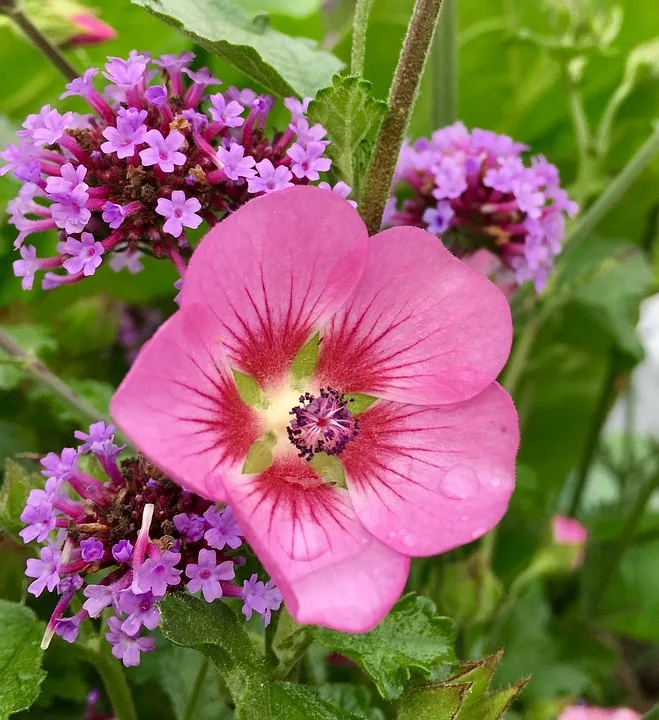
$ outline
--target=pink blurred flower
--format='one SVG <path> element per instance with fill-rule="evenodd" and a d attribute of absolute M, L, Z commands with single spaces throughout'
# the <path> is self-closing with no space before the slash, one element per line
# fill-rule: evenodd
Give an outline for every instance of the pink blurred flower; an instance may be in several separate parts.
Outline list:
<path fill-rule="evenodd" d="M 627 708 L 613 708 L 609 709 L 585 706 L 572 706 L 565 708 L 559 717 L 559 720 L 640 720 L 642 716 L 635 711 Z"/>
<path fill-rule="evenodd" d="M 69 40 L 69 44 L 78 46 L 95 45 L 115 39 L 117 35 L 116 30 L 111 26 L 101 20 L 90 12 L 81 12 L 71 16 L 70 19 L 76 27 L 77 31 L 75 35 Z"/>
<path fill-rule="evenodd" d="M 513 487 L 518 437 L 517 416 L 509 395 L 495 382 L 510 350 L 512 327 L 507 300 L 492 283 L 451 255 L 431 234 L 418 228 L 397 227 L 370 238 L 359 215 L 336 193 L 311 187 L 296 187 L 261 196 L 229 216 L 203 239 L 192 257 L 181 296 L 181 308 L 144 347 L 112 401 L 112 415 L 136 446 L 174 480 L 208 498 L 230 502 L 242 533 L 273 578 L 296 621 L 360 633 L 372 628 L 389 610 L 405 586 L 411 557 L 434 555 L 476 540 L 498 523 L 506 510 Z M 272 465 L 258 473 L 242 473 L 249 449 L 264 436 L 276 440 Z M 322 335 L 316 367 L 304 379 L 291 374 L 291 362 L 315 335 Z M 231 369 L 250 375 L 260 386 L 264 400 L 253 408 L 242 402 Z M 309 460 L 319 453 L 335 456 L 345 473 L 345 484 L 320 476 Z M 373 395 L 379 399 L 362 412 L 352 413 L 346 392 Z"/>
<path fill-rule="evenodd" d="M 577 567 L 583 564 L 585 553 L 585 546 L 588 539 L 588 531 L 579 521 L 573 518 L 558 515 L 552 519 L 552 537 L 555 544 L 559 545 L 572 547 L 577 551 L 573 563 L 573 567 Z"/>

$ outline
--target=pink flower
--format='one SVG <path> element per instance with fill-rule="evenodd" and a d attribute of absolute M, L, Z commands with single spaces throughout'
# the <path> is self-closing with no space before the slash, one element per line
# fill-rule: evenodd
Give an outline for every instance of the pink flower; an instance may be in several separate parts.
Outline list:
<path fill-rule="evenodd" d="M 80 46 L 93 45 L 112 40 L 118 35 L 113 27 L 102 21 L 90 12 L 81 12 L 70 16 L 70 20 L 75 24 L 79 30 L 69 42 L 73 45 Z"/>
<path fill-rule="evenodd" d="M 35 273 L 41 266 L 36 254 L 36 248 L 33 246 L 22 246 L 20 250 L 21 259 L 12 262 L 14 276 L 22 278 L 22 289 L 27 290 L 32 289 Z"/>
<path fill-rule="evenodd" d="M 573 548 L 577 551 L 574 558 L 573 567 L 577 567 L 582 565 L 584 560 L 584 551 L 586 543 L 588 539 L 588 531 L 577 519 L 559 515 L 552 518 L 552 537 L 555 544 Z"/>
<path fill-rule="evenodd" d="M 185 142 L 185 138 L 183 134 L 176 130 L 171 131 L 165 139 L 159 130 L 153 129 L 145 133 L 142 141 L 148 143 L 149 147 L 139 152 L 141 161 L 144 166 L 158 165 L 163 172 L 170 173 L 174 172 L 176 166 L 184 165 L 186 161 L 186 157 L 184 153 L 178 152 Z"/>
<path fill-rule="evenodd" d="M 228 179 L 236 181 L 241 177 L 248 178 L 252 178 L 257 174 L 253 168 L 256 163 L 255 159 L 251 156 L 244 156 L 245 149 L 242 145 L 235 143 L 231 143 L 229 150 L 221 146 L 216 153 L 223 166 L 224 173 Z"/>
<path fill-rule="evenodd" d="M 633 710 L 626 708 L 613 708 L 609 709 L 585 706 L 571 706 L 564 709 L 559 717 L 559 720 L 641 720 L 641 714 Z"/>
<path fill-rule="evenodd" d="M 513 487 L 518 437 L 517 416 L 510 397 L 495 381 L 509 353 L 512 331 L 508 301 L 488 279 L 457 260 L 428 232 L 412 227 L 392 228 L 370 239 L 358 213 L 336 193 L 312 187 L 295 187 L 255 198 L 214 228 L 198 245 L 186 274 L 180 308 L 144 347 L 112 401 L 112 416 L 136 446 L 174 480 L 208 498 L 230 502 L 243 535 L 265 566 L 297 621 L 355 632 L 368 631 L 385 616 L 405 586 L 411 557 L 436 555 L 477 539 L 498 523 L 506 510 Z M 253 474 L 241 473 L 251 446 L 265 435 L 276 439 L 271 467 Z M 304 378 L 291 376 L 291 361 L 316 334 L 322 335 L 317 364 Z M 264 406 L 249 407 L 241 399 L 230 368 L 250 375 L 264 391 Z M 306 459 L 323 451 L 342 465 L 347 487 L 322 478 Z M 360 393 L 380 398 L 364 411 L 353 414 L 344 393 Z"/>
<path fill-rule="evenodd" d="M 184 227 L 196 228 L 201 224 L 202 220 L 201 216 L 197 215 L 197 211 L 201 209 L 201 204 L 197 198 L 190 198 L 186 199 L 185 194 L 182 190 L 176 190 L 172 192 L 171 199 L 159 198 L 155 212 L 167 219 L 162 228 L 165 232 L 175 237 L 180 237 Z"/>
<path fill-rule="evenodd" d="M 98 242 L 91 233 L 83 232 L 81 235 L 81 241 L 69 236 L 63 247 L 63 252 L 71 256 L 68 260 L 64 261 L 63 266 L 69 273 L 74 274 L 82 271 L 85 276 L 89 276 L 93 275 L 102 262 L 102 257 L 104 250 L 102 243 Z"/>
<path fill-rule="evenodd" d="M 223 596 L 223 592 L 220 581 L 233 579 L 235 575 L 232 561 L 218 562 L 215 550 L 200 549 L 198 556 L 198 563 L 189 563 L 185 570 L 185 574 L 190 579 L 187 584 L 187 588 L 192 594 L 201 591 L 206 601 L 210 603 Z"/>

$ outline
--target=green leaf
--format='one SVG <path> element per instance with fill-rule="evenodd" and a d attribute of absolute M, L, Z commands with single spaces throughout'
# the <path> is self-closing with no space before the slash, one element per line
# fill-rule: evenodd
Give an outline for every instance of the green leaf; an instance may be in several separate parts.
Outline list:
<path fill-rule="evenodd" d="M 347 682 L 336 682 L 325 684 L 318 688 L 318 692 L 322 697 L 340 707 L 351 712 L 362 715 L 369 720 L 386 720 L 382 710 L 376 707 L 372 707 L 373 699 L 373 693 L 370 688 L 362 685 L 358 686 Z"/>
<path fill-rule="evenodd" d="M 234 699 L 239 702 L 250 684 L 259 685 L 265 681 L 265 665 L 263 656 L 257 651 L 245 629 L 245 624 L 224 602 L 207 603 L 190 595 L 183 594 L 165 597 L 159 604 L 162 620 L 161 628 L 164 636 L 175 644 L 195 649 L 211 659 L 223 676 Z"/>
<path fill-rule="evenodd" d="M 619 349 L 635 360 L 641 359 L 644 354 L 636 333 L 640 301 L 648 295 L 653 281 L 653 272 L 643 252 L 630 250 L 621 258 L 610 258 L 603 263 L 598 274 L 576 291 L 576 299 L 589 310 L 593 318 L 601 327 L 609 332 Z"/>
<path fill-rule="evenodd" d="M 302 38 L 294 38 L 274 30 L 258 18 L 253 23 L 244 13 L 239 2 L 226 0 L 131 0 L 182 30 L 205 48 L 235 66 L 275 95 L 284 96 L 288 95 L 313 96 L 319 89 L 328 85 L 333 75 L 343 66 L 336 57 L 315 47 L 312 41 Z"/>
<path fill-rule="evenodd" d="M 357 77 L 345 77 L 336 75 L 333 79 L 331 86 L 321 90 L 309 107 L 308 115 L 310 123 L 321 123 L 327 130 L 331 143 L 326 150 L 333 162 L 334 174 L 353 188 L 354 199 L 358 200 L 360 196 L 359 184 L 369 163 L 374 139 L 387 108 L 386 102 L 373 98 L 371 83 Z"/>
<path fill-rule="evenodd" d="M 454 661 L 453 641 L 454 637 L 454 624 L 451 619 L 435 616 L 436 606 L 429 600 L 411 593 L 402 598 L 376 628 L 364 634 L 346 634 L 322 628 L 317 629 L 317 638 L 321 644 L 354 660 L 373 679 L 383 699 L 390 700 L 401 696 L 410 677 L 410 672 L 413 668 L 428 677 L 440 670 L 443 665 Z"/>
<path fill-rule="evenodd" d="M 237 720 L 363 720 L 363 716 L 359 716 L 337 707 L 326 701 L 304 686 L 279 682 L 277 683 L 263 683 L 250 686 L 250 690 L 238 707 L 236 714 Z"/>
<path fill-rule="evenodd" d="M 25 526 L 20 520 L 20 516 L 24 509 L 30 489 L 44 487 L 43 477 L 38 473 L 29 473 L 18 463 L 8 458 L 5 463 L 5 471 L 3 484 L 0 488 L 0 527 L 19 542 L 23 543 L 18 534 Z"/>
<path fill-rule="evenodd" d="M 40 686 L 45 677 L 41 664 L 43 652 L 39 646 L 43 632 L 43 625 L 32 611 L 25 606 L 0 600 L 0 684 L 0 718 L 7 718 L 12 714 L 29 708 L 39 696 Z"/>
<path fill-rule="evenodd" d="M 300 18 L 305 18 L 321 10 L 323 4 L 323 0 L 241 0 L 240 5 L 243 10 L 250 18 L 264 14 L 274 14 Z"/>
<path fill-rule="evenodd" d="M 466 664 L 463 668 L 462 672 L 450 679 L 448 683 L 460 686 L 466 684 L 469 688 L 456 720 L 499 720 L 528 681 L 528 677 L 506 688 L 494 693 L 488 693 L 488 689 L 494 673 L 503 653 L 500 652 L 479 662 Z"/>
<path fill-rule="evenodd" d="M 298 660 L 302 657 L 312 640 L 312 627 L 298 624 L 284 607 L 278 614 L 277 624 L 272 647 L 279 664 L 276 670 L 278 678 L 285 678 Z"/>
<path fill-rule="evenodd" d="M 3 326 L 2 330 L 18 345 L 26 352 L 35 357 L 42 359 L 49 352 L 57 350 L 57 342 L 46 328 L 34 325 L 13 325 L 11 326 Z M 0 350 L 0 390 L 10 390 L 16 387 L 22 379 L 24 373 L 19 363 L 7 355 L 4 350 Z"/>
<path fill-rule="evenodd" d="M 459 717 L 459 713 L 464 699 L 470 689 L 470 684 L 459 685 L 440 685 L 414 688 L 408 691 L 404 697 L 401 706 L 398 720 L 454 720 Z"/>
<path fill-rule="evenodd" d="M 659 705 L 656 705 L 655 707 L 651 709 L 648 713 L 643 716 L 643 720 L 659 720 Z"/>
<path fill-rule="evenodd" d="M 399 720 L 499 720 L 527 682 L 526 678 L 510 687 L 494 693 L 488 693 L 488 688 L 495 670 L 502 656 L 501 652 L 484 660 L 464 664 L 458 673 L 444 682 L 409 690 L 404 697 Z"/>
<path fill-rule="evenodd" d="M 176 720 L 187 720 L 186 711 L 198 677 L 204 658 L 199 652 L 167 643 L 162 645 L 155 653 L 144 656 L 139 668 L 140 681 L 154 679 L 169 697 Z M 234 716 L 218 696 L 217 671 L 211 665 L 199 690 L 195 707 L 194 720 L 227 720 Z"/>

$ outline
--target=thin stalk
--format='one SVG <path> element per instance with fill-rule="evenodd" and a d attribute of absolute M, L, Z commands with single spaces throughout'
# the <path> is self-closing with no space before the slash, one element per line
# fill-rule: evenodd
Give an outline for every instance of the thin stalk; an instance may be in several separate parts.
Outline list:
<path fill-rule="evenodd" d="M 576 141 L 578 162 L 575 182 L 571 192 L 573 197 L 579 204 L 583 204 L 590 196 L 591 190 L 600 171 L 600 161 L 595 157 L 593 137 L 585 108 L 579 80 L 575 78 L 568 65 L 563 68 L 563 74 L 570 115 Z"/>
<path fill-rule="evenodd" d="M 656 122 L 652 134 L 618 175 L 608 185 L 604 191 L 599 197 L 579 218 L 567 235 L 566 243 L 582 239 L 590 235 L 600 222 L 619 201 L 659 151 L 659 122 Z"/>
<path fill-rule="evenodd" d="M 529 320 L 524 331 L 514 346 L 502 377 L 502 385 L 507 389 L 511 396 L 515 396 L 523 373 L 527 366 L 529 358 L 538 335 L 544 321 L 544 313 L 539 309 L 534 316 Z"/>
<path fill-rule="evenodd" d="M 578 83 L 571 77 L 569 72 L 566 68 L 565 77 L 570 114 L 574 130 L 577 143 L 577 149 L 580 163 L 585 164 L 589 158 L 592 146 L 592 139 L 591 132 L 582 97 Z"/>
<path fill-rule="evenodd" d="M 528 322 L 523 333 L 515 344 L 508 363 L 502 377 L 502 384 L 514 399 L 517 392 L 521 378 L 528 364 L 528 361 L 545 318 L 543 311 L 539 309 L 534 316 Z M 488 568 L 492 566 L 498 535 L 498 526 L 496 526 L 483 537 L 480 549 L 481 557 Z"/>
<path fill-rule="evenodd" d="M 597 154 L 601 159 L 605 158 L 608 154 L 611 143 L 613 124 L 619 110 L 630 94 L 633 89 L 633 83 L 623 82 L 616 89 L 612 95 L 602 115 L 594 142 L 594 147 Z"/>
<path fill-rule="evenodd" d="M 631 543 L 650 499 L 659 485 L 659 472 L 649 478 L 641 489 L 623 527 L 611 551 L 606 554 L 604 570 L 600 573 L 600 578 L 591 596 L 590 615 L 596 611 L 606 591 L 618 565 L 624 553 Z"/>
<path fill-rule="evenodd" d="M 350 71 L 352 76 L 363 76 L 364 72 L 367 34 L 369 16 L 374 0 L 357 0 L 354 13 L 352 42 L 351 63 L 351 67 Z"/>
<path fill-rule="evenodd" d="M 439 22 L 435 38 L 433 42 L 431 58 L 432 84 L 431 96 L 432 100 L 432 129 L 439 128 L 454 123 L 457 119 L 458 91 L 458 0 L 444 0 L 440 15 Z"/>
<path fill-rule="evenodd" d="M 274 644 L 276 632 L 280 617 L 280 613 L 274 613 L 269 624 L 265 628 L 265 655 L 266 663 L 272 668 L 276 667 L 278 663 L 278 659 L 274 650 Z"/>
<path fill-rule="evenodd" d="M 97 638 L 84 646 L 84 653 L 88 660 L 94 665 L 100 676 L 113 709 L 116 720 L 138 720 L 131 692 L 124 673 L 121 663 L 110 654 L 109 645 L 103 640 Z"/>
<path fill-rule="evenodd" d="M 109 418 L 104 417 L 98 410 L 56 375 L 35 357 L 22 349 L 0 328 L 0 348 L 13 359 L 36 380 L 47 387 L 68 407 L 82 420 L 92 423 L 102 419 L 111 422 Z"/>
<path fill-rule="evenodd" d="M 443 0 L 416 0 L 411 19 L 391 86 L 388 101 L 388 109 L 382 122 L 376 141 L 371 163 L 366 175 L 365 187 L 360 207 L 363 219 L 372 235 L 379 231 L 385 206 L 390 193 L 394 172 L 418 93 L 424 68 L 428 57 Z"/>
<path fill-rule="evenodd" d="M 184 715 L 184 720 L 194 720 L 198 702 L 202 690 L 207 677 L 210 666 L 210 662 L 209 658 L 204 656 L 201 663 L 190 695 L 187 704 Z"/>
<path fill-rule="evenodd" d="M 577 470 L 577 478 L 568 510 L 569 516 L 576 516 L 579 510 L 591 468 L 599 443 L 602 427 L 608 415 L 615 392 L 615 383 L 618 373 L 618 365 L 616 353 L 611 350 L 609 363 L 604 381 L 591 423 L 589 427 L 585 445 Z"/>
<path fill-rule="evenodd" d="M 68 81 L 72 80 L 80 76 L 80 74 L 64 55 L 41 31 L 19 7 L 15 6 L 5 11 L 12 21 L 16 24 L 35 46 Z"/>

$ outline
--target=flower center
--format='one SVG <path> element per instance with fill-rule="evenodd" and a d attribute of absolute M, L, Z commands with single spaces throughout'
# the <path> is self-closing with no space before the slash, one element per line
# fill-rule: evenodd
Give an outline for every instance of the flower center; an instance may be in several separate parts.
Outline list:
<path fill-rule="evenodd" d="M 287 428 L 289 440 L 299 451 L 299 456 L 310 461 L 316 453 L 325 453 L 329 455 L 339 455 L 348 443 L 359 435 L 359 420 L 353 416 L 348 407 L 349 402 L 344 395 L 330 388 L 322 388 L 317 397 L 307 392 L 299 398 L 301 404 L 293 408 L 289 413 L 294 416 Z"/>

